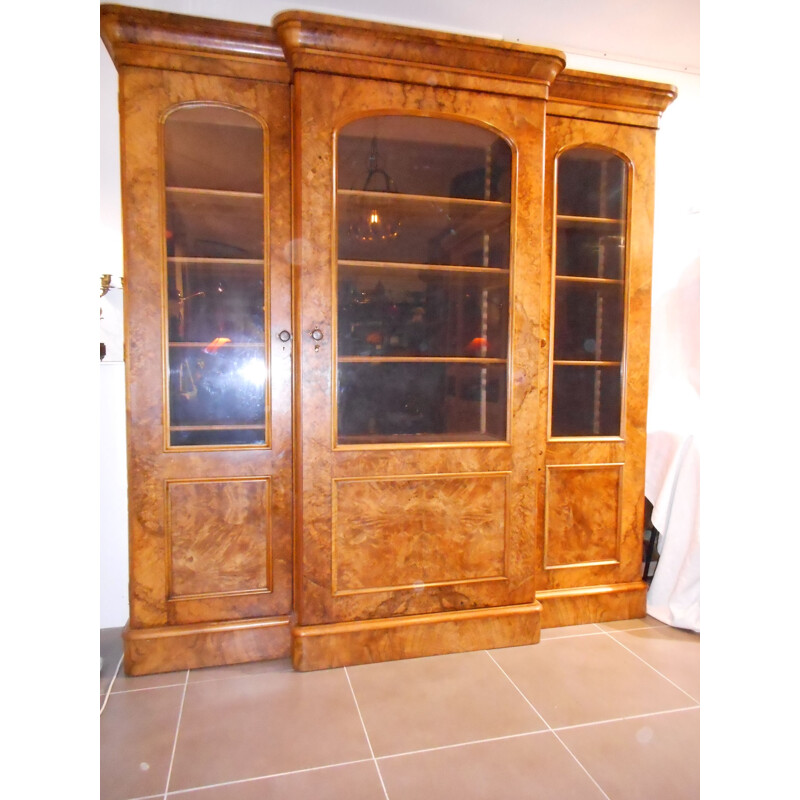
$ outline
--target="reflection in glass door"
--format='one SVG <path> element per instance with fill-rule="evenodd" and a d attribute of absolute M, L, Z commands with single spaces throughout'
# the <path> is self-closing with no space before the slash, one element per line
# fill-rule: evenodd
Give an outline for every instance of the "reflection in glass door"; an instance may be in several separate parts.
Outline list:
<path fill-rule="evenodd" d="M 341 444 L 504 441 L 507 434 L 507 383 L 509 332 L 512 150 L 506 141 L 484 128 L 450 120 L 423 117 L 386 115 L 361 119 L 344 127 L 338 135 L 337 188 L 338 261 L 337 268 L 337 442 Z"/>
<path fill-rule="evenodd" d="M 265 342 L 264 128 L 253 116 L 224 106 L 192 105 L 179 108 L 167 117 L 164 127 L 166 194 L 169 402 L 169 446 L 267 445 L 266 432 L 268 371 Z"/>

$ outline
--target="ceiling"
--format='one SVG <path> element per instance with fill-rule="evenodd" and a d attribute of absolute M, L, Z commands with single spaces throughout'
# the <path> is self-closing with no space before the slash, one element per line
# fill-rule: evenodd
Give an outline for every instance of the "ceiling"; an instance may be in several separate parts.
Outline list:
<path fill-rule="evenodd" d="M 479 3 L 460 0 L 319 0 L 312 2 L 285 0 L 130 0 L 124 4 L 164 11 L 268 25 L 275 13 L 290 9 L 301 9 L 494 38 L 558 49 L 578 55 L 593 56 L 692 73 L 700 72 L 700 0 L 487 0 Z"/>

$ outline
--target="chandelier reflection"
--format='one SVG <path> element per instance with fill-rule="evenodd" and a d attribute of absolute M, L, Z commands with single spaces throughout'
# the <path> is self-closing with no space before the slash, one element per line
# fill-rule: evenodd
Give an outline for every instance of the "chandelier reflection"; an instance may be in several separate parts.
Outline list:
<path fill-rule="evenodd" d="M 378 242 L 390 240 L 396 238 L 400 231 L 400 221 L 381 212 L 377 203 L 367 206 L 367 212 L 349 226 L 350 236 L 362 242 Z M 378 155 L 377 138 L 373 137 L 367 165 L 367 176 L 362 191 L 367 192 L 376 192 L 381 190 L 370 186 L 375 178 L 383 178 L 384 183 L 383 192 L 396 194 L 397 190 L 393 181 L 386 171 L 378 166 Z"/>

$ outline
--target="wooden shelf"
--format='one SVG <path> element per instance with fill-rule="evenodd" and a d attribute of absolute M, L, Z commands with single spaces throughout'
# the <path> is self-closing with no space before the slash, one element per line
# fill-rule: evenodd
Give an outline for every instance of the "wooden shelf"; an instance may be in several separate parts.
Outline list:
<path fill-rule="evenodd" d="M 216 349 L 220 350 L 234 348 L 264 349 L 264 342 L 262 340 L 253 342 L 229 342 L 219 345 Z M 184 342 L 172 340 L 168 342 L 169 347 L 182 348 L 207 348 L 214 342 Z"/>
<path fill-rule="evenodd" d="M 385 192 L 365 190 L 340 189 L 336 191 L 339 196 L 347 197 L 362 198 L 371 202 L 375 200 L 392 201 L 398 200 L 403 202 L 420 203 L 444 203 L 462 206 L 485 207 L 511 209 L 511 202 L 493 200 L 422 194 L 409 194 L 397 192 Z"/>
<path fill-rule="evenodd" d="M 470 432 L 405 434 L 394 434 L 378 435 L 374 434 L 356 435 L 338 435 L 338 446 L 357 445 L 361 446 L 367 445 L 421 444 L 425 445 L 471 443 L 490 443 L 506 444 L 506 437 L 498 438 L 479 431 L 468 431 Z"/>
<path fill-rule="evenodd" d="M 201 197 L 210 197 L 263 200 L 264 197 L 263 193 L 228 190 L 211 189 L 194 187 L 172 186 L 165 186 L 167 194 L 174 194 Z"/>
<path fill-rule="evenodd" d="M 508 268 L 490 267 L 478 267 L 470 266 L 399 262 L 340 259 L 338 263 L 340 267 L 355 268 L 365 268 L 414 270 L 455 272 L 464 274 L 508 276 L 509 272 Z"/>
<path fill-rule="evenodd" d="M 183 425 L 170 426 L 169 430 L 177 432 L 225 430 L 252 430 L 263 431 L 266 427 L 262 424 L 254 424 L 250 425 Z"/>
<path fill-rule="evenodd" d="M 553 366 L 597 367 L 619 367 L 622 362 L 618 361 L 583 360 L 557 360 L 553 359 Z"/>
<path fill-rule="evenodd" d="M 259 266 L 264 264 L 264 259 L 248 258 L 233 258 L 217 257 L 213 258 L 203 257 L 179 256 L 168 256 L 168 263 L 179 265 L 215 266 L 222 265 L 248 265 Z"/>
<path fill-rule="evenodd" d="M 625 282 L 621 279 L 615 279 L 592 277 L 565 275 L 556 275 L 555 277 L 557 282 L 565 282 L 583 285 L 618 286 L 622 287 Z"/>
<path fill-rule="evenodd" d="M 507 359 L 473 357 L 438 357 L 416 356 L 342 356 L 338 358 L 338 363 L 435 363 L 462 364 L 483 366 L 490 365 L 503 365 L 507 364 Z"/>
<path fill-rule="evenodd" d="M 606 227 L 621 227 L 626 223 L 626 219 L 582 216 L 564 215 L 558 214 L 556 218 L 558 225 L 563 228 L 578 227 L 589 227 L 593 226 Z"/>

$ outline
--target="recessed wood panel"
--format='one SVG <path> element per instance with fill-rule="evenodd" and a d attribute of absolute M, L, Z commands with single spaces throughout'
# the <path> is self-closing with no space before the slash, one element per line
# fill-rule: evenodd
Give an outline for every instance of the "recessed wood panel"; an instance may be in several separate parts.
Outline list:
<path fill-rule="evenodd" d="M 233 480 L 172 481 L 167 483 L 167 509 L 169 556 L 170 599 L 244 592 L 262 592 L 271 590 L 270 547 L 270 478 Z"/>
<path fill-rule="evenodd" d="M 605 465 L 584 465 L 552 466 L 547 468 L 544 567 L 548 569 L 600 563 L 614 563 L 619 560 L 620 494 L 622 479 L 622 464 Z"/>
<path fill-rule="evenodd" d="M 508 473 L 488 474 L 334 480 L 333 572 L 334 594 L 342 594 L 503 578 L 506 574 L 506 552 Z"/>

